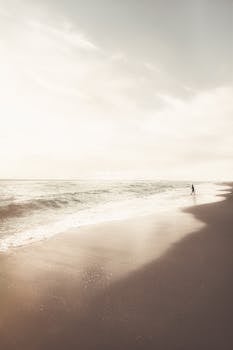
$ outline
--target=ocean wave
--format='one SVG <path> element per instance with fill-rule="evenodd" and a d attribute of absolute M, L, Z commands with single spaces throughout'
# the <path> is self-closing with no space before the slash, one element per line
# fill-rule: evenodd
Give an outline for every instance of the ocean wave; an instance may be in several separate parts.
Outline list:
<path fill-rule="evenodd" d="M 16 217 L 26 216 L 31 213 L 36 211 L 40 211 L 48 209 L 59 209 L 73 207 L 77 207 L 77 205 L 85 206 L 91 203 L 96 203 L 101 199 L 101 195 L 106 195 L 110 191 L 107 189 L 92 189 L 90 190 L 84 190 L 69 192 L 62 192 L 54 194 L 50 197 L 45 198 L 45 197 L 32 198 L 24 200 L 12 201 L 13 198 L 1 198 L 0 207 L 0 219 L 4 220 L 4 219 Z"/>
<path fill-rule="evenodd" d="M 30 199 L 18 197 L 18 200 L 11 196 L 5 197 L 1 196 L 0 207 L 0 220 L 5 220 L 9 218 L 26 217 L 36 212 L 40 212 L 50 210 L 57 211 L 60 209 L 72 209 L 73 210 L 91 207 L 98 204 L 121 199 L 144 197 L 169 190 L 173 188 L 173 186 L 166 184 L 136 182 L 132 183 L 124 183 L 111 185 L 110 188 L 81 188 L 77 191 L 68 191 L 53 193 L 46 197 L 45 195 L 31 198 Z"/>
<path fill-rule="evenodd" d="M 2 219 L 6 219 L 12 217 L 18 217 L 26 215 L 28 215 L 29 212 L 46 209 L 58 209 L 68 205 L 70 200 L 66 200 L 61 198 L 62 199 L 34 199 L 34 200 L 15 203 L 8 204 L 6 205 L 0 206 L 0 218 Z M 80 202 L 80 200 L 76 199 L 73 200 L 76 202 Z"/>

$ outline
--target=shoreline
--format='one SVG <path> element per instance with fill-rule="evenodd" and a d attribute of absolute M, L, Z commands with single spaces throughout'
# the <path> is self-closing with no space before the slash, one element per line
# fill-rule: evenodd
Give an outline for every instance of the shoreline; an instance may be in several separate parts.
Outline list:
<path fill-rule="evenodd" d="M 218 189 L 225 185 L 223 184 L 211 182 L 209 183 L 200 183 L 196 195 L 190 195 L 188 187 L 183 193 L 172 192 L 172 190 L 166 191 L 145 197 L 138 197 L 112 202 L 99 204 L 92 213 L 92 209 L 82 211 L 62 217 L 62 212 L 56 221 L 45 224 L 41 224 L 25 231 L 18 232 L 16 236 L 11 234 L 4 236 L 0 239 L 0 254 L 10 252 L 11 250 L 20 249 L 41 242 L 45 242 L 59 235 L 63 235 L 70 232 L 77 232 L 83 228 L 94 229 L 100 225 L 104 225 L 108 223 L 126 222 L 140 218 L 161 216 L 161 213 L 170 211 L 172 213 L 175 211 L 182 211 L 183 208 L 220 201 L 224 199 L 224 193 L 222 197 L 217 194 L 221 191 L 227 194 L 227 188 L 223 190 Z M 213 186 L 216 188 L 210 188 L 207 186 Z"/>
<path fill-rule="evenodd" d="M 232 245 L 233 241 L 232 228 L 233 199 L 230 191 L 222 201 L 194 206 L 186 209 L 178 216 L 162 217 L 158 225 L 158 218 L 139 218 L 128 221 L 101 224 L 96 227 L 82 228 L 83 235 L 72 233 L 65 235 L 60 235 L 45 241 L 34 243 L 30 246 L 18 248 L 8 254 L 0 256 L 0 304 L 1 308 L 0 323 L 0 345 L 4 350 L 69 349 L 95 350 L 100 349 L 189 349 L 220 349 L 227 350 L 233 348 L 233 337 L 230 332 L 233 320 L 232 305 L 233 280 L 232 275 L 233 262 Z M 181 239 L 168 242 L 176 230 Z M 158 233 L 156 241 L 154 232 Z M 187 229 L 192 231 L 187 235 Z M 168 241 L 164 242 L 166 234 Z"/>

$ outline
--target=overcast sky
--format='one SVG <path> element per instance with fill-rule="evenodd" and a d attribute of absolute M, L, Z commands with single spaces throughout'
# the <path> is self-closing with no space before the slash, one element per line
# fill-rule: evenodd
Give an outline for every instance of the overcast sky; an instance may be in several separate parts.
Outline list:
<path fill-rule="evenodd" d="M 233 0 L 54 0 L 0 0 L 0 178 L 131 178 L 233 180 Z"/>

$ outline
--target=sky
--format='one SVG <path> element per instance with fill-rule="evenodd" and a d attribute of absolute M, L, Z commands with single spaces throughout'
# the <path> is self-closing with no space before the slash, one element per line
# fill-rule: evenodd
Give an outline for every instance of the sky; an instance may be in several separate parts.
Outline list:
<path fill-rule="evenodd" d="M 233 174 L 233 0 L 84 0 L 0 0 L 0 178 L 105 178 L 191 180 L 232 180 Z"/>

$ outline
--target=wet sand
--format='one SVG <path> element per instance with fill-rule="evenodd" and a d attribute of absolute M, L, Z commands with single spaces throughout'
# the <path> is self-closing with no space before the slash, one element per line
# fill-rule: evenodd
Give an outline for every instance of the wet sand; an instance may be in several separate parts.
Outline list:
<path fill-rule="evenodd" d="M 151 216 L 119 222 L 108 223 L 85 228 L 58 236 L 50 240 L 14 250 L 0 256 L 0 348 L 5 350 L 78 349 L 84 350 L 139 349 L 183 349 L 187 350 L 214 349 L 228 350 L 233 348 L 233 300 L 233 197 L 230 192 L 224 201 L 191 207 L 182 212 L 166 212 L 155 217 Z"/>

